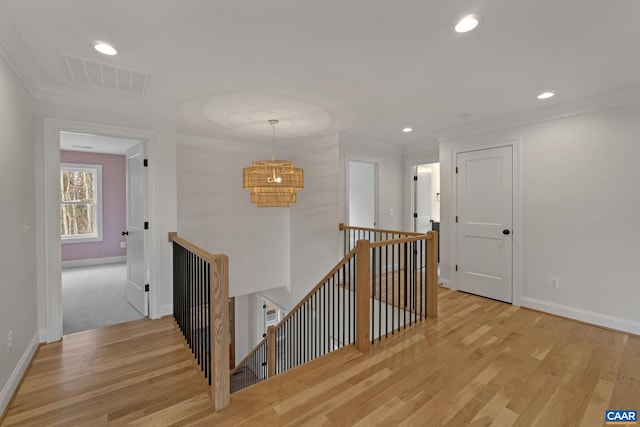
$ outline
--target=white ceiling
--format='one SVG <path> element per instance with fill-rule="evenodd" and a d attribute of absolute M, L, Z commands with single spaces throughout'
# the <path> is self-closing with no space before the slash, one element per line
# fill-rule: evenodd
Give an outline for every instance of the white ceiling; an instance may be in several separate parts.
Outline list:
<path fill-rule="evenodd" d="M 513 114 L 638 88 L 640 81 L 640 1 L 634 0 L 275 0 L 212 1 L 208 0 L 118 0 L 102 1 L 72 0 L 0 0 L 0 41 L 38 93 L 120 99 L 124 102 L 164 109 L 177 115 L 179 133 L 269 143 L 272 131 L 266 120 L 279 118 L 278 139 L 290 142 L 336 132 L 399 145 L 430 142 L 438 132 Z M 62 54 L 149 74 L 149 80 L 143 95 L 71 81 L 62 59 Z M 462 35 L 452 31 L 456 21 L 468 14 L 476 14 L 481 22 L 476 30 Z M 90 47 L 95 40 L 109 41 L 120 53 L 114 57 L 101 56 Z M 537 93 L 554 89 L 556 97 L 544 101 L 536 100 Z M 400 130 L 408 125 L 415 130 L 407 135 Z"/>

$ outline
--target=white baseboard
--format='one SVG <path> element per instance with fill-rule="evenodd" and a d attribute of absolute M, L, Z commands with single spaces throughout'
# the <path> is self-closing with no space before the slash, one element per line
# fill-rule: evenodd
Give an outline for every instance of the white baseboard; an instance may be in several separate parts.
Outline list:
<path fill-rule="evenodd" d="M 125 263 L 127 260 L 126 256 L 117 256 L 113 257 L 107 257 L 87 259 L 78 260 L 62 261 L 60 266 L 63 268 L 68 268 L 88 266 L 108 264 L 119 263 Z"/>
<path fill-rule="evenodd" d="M 640 335 L 640 322 L 630 320 L 608 315 L 558 304 L 542 300 L 526 297 L 521 297 L 520 302 L 522 307 L 526 307 L 556 315 L 569 318 L 587 323 L 638 335 Z"/>
<path fill-rule="evenodd" d="M 443 286 L 449 288 L 450 281 L 447 279 L 440 277 L 439 278 L 438 283 Z"/>
<path fill-rule="evenodd" d="M 39 342 L 39 334 L 36 334 L 31 341 L 19 361 L 4 387 L 0 392 L 0 414 L 4 414 L 25 373 L 38 347 Z"/>
<path fill-rule="evenodd" d="M 173 305 L 171 304 L 165 304 L 160 307 L 161 312 L 160 315 L 161 317 L 164 316 L 173 314 Z"/>

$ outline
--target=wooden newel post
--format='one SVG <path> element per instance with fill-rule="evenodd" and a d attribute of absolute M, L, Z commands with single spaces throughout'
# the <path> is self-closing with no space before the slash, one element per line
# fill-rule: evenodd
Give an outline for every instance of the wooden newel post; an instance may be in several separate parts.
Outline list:
<path fill-rule="evenodd" d="M 434 231 L 430 231 L 427 233 L 430 237 L 427 241 L 427 317 L 432 318 L 436 318 L 438 315 L 438 299 L 437 295 L 438 277 L 437 273 L 438 269 L 438 232 Z"/>
<path fill-rule="evenodd" d="M 210 328 L 211 374 L 212 399 L 215 411 L 220 411 L 229 405 L 230 397 L 229 352 L 229 307 L 228 298 L 229 294 L 228 279 L 228 257 L 224 255 L 216 255 L 209 260 L 210 266 L 210 287 L 211 323 Z"/>
<path fill-rule="evenodd" d="M 371 346 L 370 331 L 370 300 L 371 284 L 370 255 L 371 249 L 369 240 L 358 240 L 356 244 L 356 323 L 356 348 L 363 353 L 368 352 Z"/>
<path fill-rule="evenodd" d="M 267 366 L 268 370 L 267 375 L 268 379 L 276 375 L 276 345 L 275 332 L 276 330 L 274 326 L 269 326 L 267 330 Z"/>

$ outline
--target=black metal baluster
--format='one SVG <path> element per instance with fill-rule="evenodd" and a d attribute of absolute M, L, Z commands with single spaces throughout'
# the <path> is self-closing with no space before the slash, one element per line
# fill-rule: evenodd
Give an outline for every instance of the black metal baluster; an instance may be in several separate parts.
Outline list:
<path fill-rule="evenodd" d="M 382 246 L 374 249 L 378 255 L 378 275 L 377 279 L 378 283 L 378 341 L 382 341 Z"/>
<path fill-rule="evenodd" d="M 373 345 L 375 338 L 375 320 L 374 316 L 375 308 L 375 270 L 376 272 L 375 265 L 376 265 L 375 260 L 375 251 L 374 249 L 371 258 L 371 272 L 370 277 L 371 301 L 370 326 L 371 342 Z"/>

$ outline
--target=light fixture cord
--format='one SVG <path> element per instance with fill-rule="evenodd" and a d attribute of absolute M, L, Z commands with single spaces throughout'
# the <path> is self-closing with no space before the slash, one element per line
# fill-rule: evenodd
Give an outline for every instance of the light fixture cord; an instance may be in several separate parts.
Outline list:
<path fill-rule="evenodd" d="M 273 147 L 272 156 L 272 161 L 276 160 L 275 159 L 275 136 L 276 128 L 274 123 L 270 123 L 273 129 L 272 140 Z"/>

